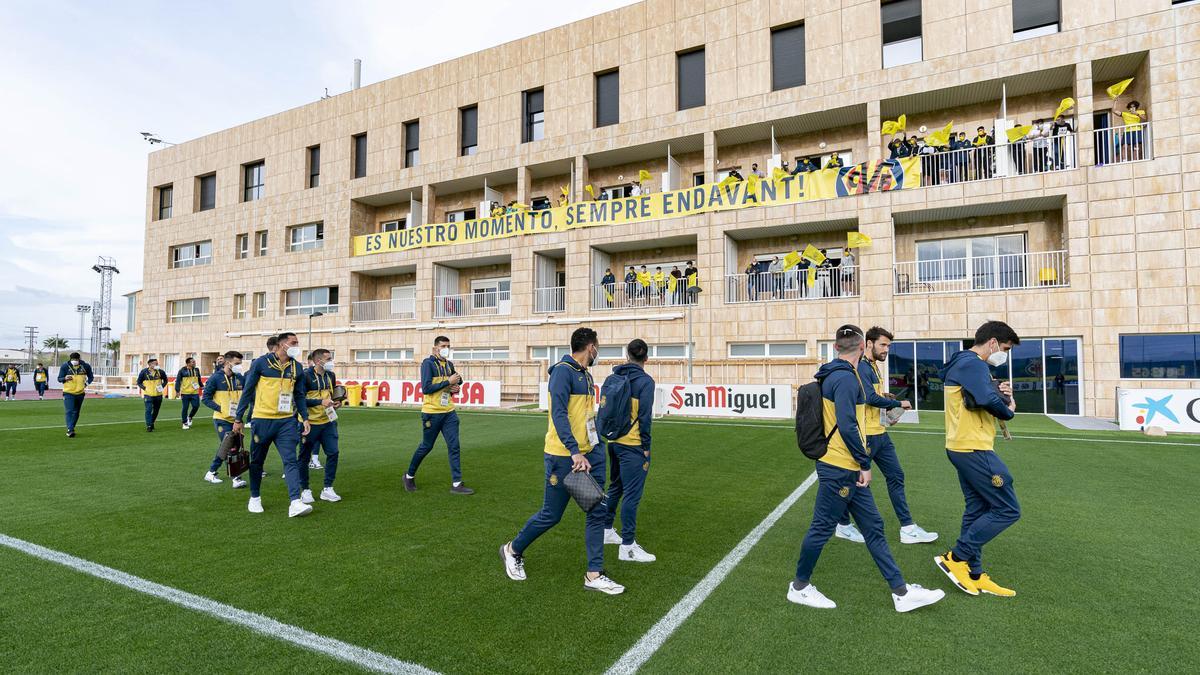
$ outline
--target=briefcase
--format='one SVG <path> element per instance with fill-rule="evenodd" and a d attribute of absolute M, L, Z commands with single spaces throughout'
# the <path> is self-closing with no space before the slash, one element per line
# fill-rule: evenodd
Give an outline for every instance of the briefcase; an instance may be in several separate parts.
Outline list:
<path fill-rule="evenodd" d="M 589 472 L 582 471 L 578 472 L 569 472 L 562 482 L 569 494 L 585 513 L 592 511 L 604 500 L 605 495 L 600 486 Z"/>
<path fill-rule="evenodd" d="M 235 478 L 243 474 L 249 469 L 250 461 L 250 457 L 249 452 L 244 449 L 243 444 L 244 435 L 231 433 L 226 436 L 226 441 L 230 443 L 230 447 L 226 451 L 226 443 L 223 441 L 221 451 L 225 453 L 228 473 L 231 478 Z"/>

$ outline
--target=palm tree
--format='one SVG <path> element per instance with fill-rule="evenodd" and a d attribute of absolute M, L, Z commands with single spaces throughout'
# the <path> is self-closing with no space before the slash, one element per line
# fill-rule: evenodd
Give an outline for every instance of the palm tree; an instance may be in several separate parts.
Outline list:
<path fill-rule="evenodd" d="M 115 339 L 103 345 L 105 349 L 111 352 L 112 356 L 112 362 L 116 364 L 119 360 L 119 352 L 120 354 L 121 343 L 119 339 Z"/>
<path fill-rule="evenodd" d="M 53 362 L 56 366 L 59 362 L 59 350 L 68 348 L 69 346 L 67 339 L 56 336 L 54 337 L 45 339 L 43 343 L 44 348 L 54 350 L 54 360 Z"/>

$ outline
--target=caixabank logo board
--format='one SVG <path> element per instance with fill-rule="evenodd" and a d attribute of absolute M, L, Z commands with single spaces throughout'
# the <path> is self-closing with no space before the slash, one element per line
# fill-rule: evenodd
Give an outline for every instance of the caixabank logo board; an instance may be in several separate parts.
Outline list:
<path fill-rule="evenodd" d="M 1152 426 L 1159 427 L 1168 432 L 1200 433 L 1200 389 L 1118 389 L 1118 419 L 1121 430 L 1139 430 Z"/>

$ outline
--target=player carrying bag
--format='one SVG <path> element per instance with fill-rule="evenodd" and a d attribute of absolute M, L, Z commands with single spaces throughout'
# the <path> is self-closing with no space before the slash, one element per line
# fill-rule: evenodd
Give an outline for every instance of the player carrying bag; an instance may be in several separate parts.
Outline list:
<path fill-rule="evenodd" d="M 800 387 L 797 394 L 797 402 L 795 428 L 798 446 L 806 457 L 815 460 L 819 459 L 826 454 L 828 443 L 837 429 L 836 423 L 828 434 L 824 433 L 823 408 L 823 400 L 820 382 L 814 381 Z"/>

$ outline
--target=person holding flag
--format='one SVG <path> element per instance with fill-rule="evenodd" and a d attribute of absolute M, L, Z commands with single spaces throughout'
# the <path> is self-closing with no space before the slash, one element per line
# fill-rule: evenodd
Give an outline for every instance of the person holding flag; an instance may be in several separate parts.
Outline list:
<path fill-rule="evenodd" d="M 188 357 L 185 361 L 184 367 L 179 370 L 175 378 L 176 389 L 180 396 L 182 403 L 181 417 L 182 421 L 182 428 L 186 430 L 190 429 L 193 417 L 199 411 L 201 390 L 200 375 L 199 371 L 196 367 L 194 358 Z"/>
<path fill-rule="evenodd" d="M 39 399 L 43 401 L 45 393 L 49 387 L 48 380 L 48 372 L 46 368 L 43 364 L 39 363 L 34 370 L 34 383 Z"/>
<path fill-rule="evenodd" d="M 607 308 L 613 308 L 615 301 L 614 297 L 616 280 L 611 268 L 606 268 L 604 276 L 602 277 L 601 284 L 605 298 Z"/>
<path fill-rule="evenodd" d="M 813 289 L 815 285 L 817 277 L 817 268 L 826 263 L 826 258 L 824 254 L 810 243 L 806 247 L 801 255 L 804 260 L 808 261 L 811 265 L 807 268 L 806 281 L 806 285 L 808 289 Z M 827 289 L 818 289 L 818 297 L 824 297 L 827 293 Z"/>
<path fill-rule="evenodd" d="M 653 287 L 653 291 L 659 306 L 665 304 L 666 292 L 666 276 L 663 271 L 661 266 L 656 266 L 656 270 L 652 277 Z"/>
<path fill-rule="evenodd" d="M 974 148 L 975 180 L 991 178 L 992 174 L 992 147 L 994 143 L 994 138 L 986 132 L 985 126 L 978 126 L 976 135 L 971 144 Z"/>
<path fill-rule="evenodd" d="M 140 372 L 137 378 L 136 383 L 143 393 L 144 403 L 144 413 L 147 433 L 155 430 L 154 426 L 162 404 L 164 391 L 168 383 L 166 372 L 157 367 L 158 362 L 157 358 L 149 358 L 147 367 Z"/>
<path fill-rule="evenodd" d="M 684 272 L 687 289 L 687 300 L 689 304 L 694 304 L 698 293 L 702 291 L 699 284 L 698 268 L 695 266 L 694 261 L 688 260 Z"/>

